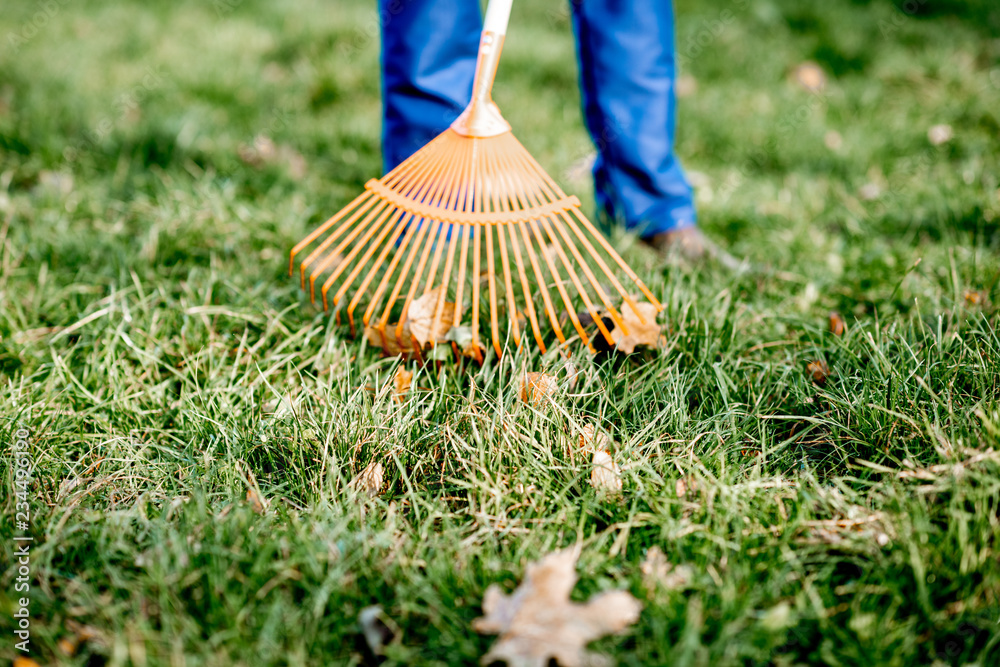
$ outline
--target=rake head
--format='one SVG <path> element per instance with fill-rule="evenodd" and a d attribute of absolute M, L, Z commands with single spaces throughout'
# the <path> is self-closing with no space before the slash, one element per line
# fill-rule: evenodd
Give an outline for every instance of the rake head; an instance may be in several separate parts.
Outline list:
<path fill-rule="evenodd" d="M 294 273 L 295 257 L 310 248 L 300 265 L 300 279 L 315 304 L 318 286 L 324 309 L 345 310 L 353 333 L 356 329 L 356 309 L 364 303 L 361 319 L 369 337 L 380 336 L 385 350 L 389 339 L 404 343 L 396 346 L 417 351 L 443 341 L 452 328 L 471 334 L 471 345 L 462 345 L 481 361 L 480 321 L 488 318 L 491 342 L 499 356 L 507 333 L 518 348 L 529 334 L 542 352 L 546 350 L 543 328 L 551 328 L 561 345 L 568 345 L 567 324 L 592 352 L 595 348 L 579 313 L 584 309 L 610 346 L 615 343 L 603 317 L 609 317 L 625 336 L 630 332 L 619 308 L 627 303 L 644 325 L 650 309 L 640 307 L 616 275 L 620 270 L 658 311 L 663 307 L 581 211 L 578 197 L 566 195 L 513 135 L 489 95 L 503 36 L 483 32 L 473 103 L 454 124 L 380 180 L 369 180 L 362 194 L 296 245 L 291 251 L 290 273 Z M 420 335 L 407 325 L 415 301 L 434 324 Z"/>

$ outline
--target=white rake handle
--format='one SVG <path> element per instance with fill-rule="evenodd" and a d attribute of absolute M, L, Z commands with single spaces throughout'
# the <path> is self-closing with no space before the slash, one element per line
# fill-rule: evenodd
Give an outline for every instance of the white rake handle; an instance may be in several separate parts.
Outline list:
<path fill-rule="evenodd" d="M 488 4 L 485 16 L 483 30 L 485 32 L 491 32 L 498 35 L 505 35 L 506 33 L 513 0 L 490 0 Z"/>

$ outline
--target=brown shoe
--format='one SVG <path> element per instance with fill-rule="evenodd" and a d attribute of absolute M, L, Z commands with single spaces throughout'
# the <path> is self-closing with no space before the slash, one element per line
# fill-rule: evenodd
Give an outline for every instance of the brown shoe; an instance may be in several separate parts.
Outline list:
<path fill-rule="evenodd" d="M 729 270 L 737 270 L 743 263 L 720 247 L 703 234 L 699 228 L 692 226 L 673 231 L 663 232 L 640 240 L 665 258 L 678 257 L 694 264 L 704 263 L 708 259 L 715 260 Z"/>

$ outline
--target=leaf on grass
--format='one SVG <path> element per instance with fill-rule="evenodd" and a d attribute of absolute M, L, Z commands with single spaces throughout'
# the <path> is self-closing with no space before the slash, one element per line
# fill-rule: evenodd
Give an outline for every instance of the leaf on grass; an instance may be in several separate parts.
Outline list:
<path fill-rule="evenodd" d="M 661 327 L 656 321 L 658 311 L 654 305 L 647 302 L 636 302 L 638 311 L 632 308 L 627 301 L 622 304 L 619 312 L 625 325 L 628 329 L 628 336 L 616 326 L 610 333 L 618 351 L 628 354 L 633 353 L 636 346 L 642 345 L 651 347 L 655 347 L 659 345 Z M 640 319 L 640 315 L 646 320 L 644 325 Z"/>
<path fill-rule="evenodd" d="M 592 458 L 591 485 L 600 493 L 612 496 L 620 494 L 622 489 L 622 482 L 619 469 L 609 452 L 601 450 L 594 450 Z"/>
<path fill-rule="evenodd" d="M 253 511 L 257 514 L 263 514 L 266 509 L 266 501 L 261 494 L 256 488 L 251 486 L 247 491 L 246 499 Z"/>
<path fill-rule="evenodd" d="M 698 491 L 698 484 L 696 479 L 692 474 L 678 479 L 675 485 L 675 493 L 678 498 L 683 498 L 690 493 L 693 494 Z"/>
<path fill-rule="evenodd" d="M 559 389 L 559 383 L 555 377 L 547 374 L 534 372 L 530 372 L 525 374 L 522 378 L 520 390 L 520 398 L 523 402 L 528 403 L 536 407 L 540 407 L 544 405 L 546 401 L 552 398 Z"/>
<path fill-rule="evenodd" d="M 13 663 L 13 667 L 40 667 L 38 663 L 32 659 L 27 657 L 21 656 L 15 656 Z"/>
<path fill-rule="evenodd" d="M 812 361 L 807 364 L 807 372 L 814 383 L 820 386 L 825 385 L 831 374 L 830 368 L 824 360 L 823 359 Z"/>
<path fill-rule="evenodd" d="M 693 578 L 693 571 L 688 565 L 673 566 L 658 546 L 653 546 L 648 551 L 640 566 L 645 587 L 651 594 L 658 589 L 665 590 L 672 590 L 688 588 Z"/>
<path fill-rule="evenodd" d="M 967 306 L 971 307 L 981 305 L 984 300 L 984 292 L 968 289 L 964 293 L 964 300 Z"/>
<path fill-rule="evenodd" d="M 610 660 L 605 656 L 587 651 L 585 647 L 590 642 L 605 635 L 620 633 L 638 619 L 641 608 L 639 601 L 626 591 L 610 591 L 598 594 L 583 604 L 571 602 L 569 596 L 576 582 L 575 567 L 579 551 L 574 549 L 554 552 L 527 566 L 525 579 L 511 595 L 504 594 L 498 585 L 491 585 L 485 593 L 483 603 L 484 616 L 473 621 L 473 628 L 482 634 L 499 634 L 499 639 L 481 661 L 484 665 L 500 660 L 513 667 L 546 667 L 551 659 L 563 667 L 610 664 Z"/>
<path fill-rule="evenodd" d="M 841 336 L 845 332 L 846 324 L 842 316 L 838 312 L 834 311 L 829 314 L 829 331 L 837 336 Z"/>
<path fill-rule="evenodd" d="M 606 433 L 593 424 L 587 424 L 581 427 L 579 439 L 579 447 L 587 452 L 602 451 L 610 453 L 612 449 L 612 440 Z"/>
<path fill-rule="evenodd" d="M 97 631 L 90 627 L 81 625 L 72 621 L 67 621 L 67 627 L 73 634 L 67 637 L 60 639 L 57 644 L 60 652 L 67 656 L 71 657 L 75 655 L 80 645 L 98 637 Z"/>
<path fill-rule="evenodd" d="M 827 78 L 825 73 L 817 63 L 807 61 L 800 64 L 793 71 L 794 80 L 803 88 L 808 91 L 813 93 L 822 91 L 825 87 L 827 82 Z"/>
<path fill-rule="evenodd" d="M 929 128 L 927 134 L 929 142 L 934 146 L 938 146 L 948 142 L 953 138 L 954 134 L 952 127 L 947 124 L 938 124 Z"/>
<path fill-rule="evenodd" d="M 384 336 L 376 326 L 366 326 L 363 333 L 371 346 L 381 348 L 388 355 L 409 355 L 415 352 L 408 321 L 404 323 L 402 332 L 399 337 L 396 336 L 397 324 L 388 324 L 385 329 Z"/>
<path fill-rule="evenodd" d="M 412 301 L 409 307 L 406 320 L 414 337 L 420 346 L 424 347 L 432 341 L 443 342 L 452 326 L 455 313 L 455 304 L 447 301 L 443 302 L 440 316 L 435 318 L 437 311 L 439 298 L 446 287 L 441 286 L 425 293 Z"/>
<path fill-rule="evenodd" d="M 393 377 L 393 383 L 394 385 L 392 394 L 393 398 L 397 403 L 401 403 L 405 402 L 411 388 L 413 373 L 400 367 L 396 371 Z"/>
<path fill-rule="evenodd" d="M 383 484 L 383 467 L 380 461 L 373 461 L 349 484 L 356 492 L 363 493 L 373 498 L 378 495 Z"/>

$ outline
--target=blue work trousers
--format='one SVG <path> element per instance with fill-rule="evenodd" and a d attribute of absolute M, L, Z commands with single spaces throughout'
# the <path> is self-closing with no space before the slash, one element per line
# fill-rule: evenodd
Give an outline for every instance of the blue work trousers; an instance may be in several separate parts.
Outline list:
<path fill-rule="evenodd" d="M 597 148 L 594 174 L 597 203 L 608 216 L 643 237 L 694 225 L 695 215 L 691 188 L 673 151 L 676 116 L 675 82 L 676 74 L 673 7 L 671 0 L 570 0 L 586 125 Z M 390 170 L 447 128 L 470 101 L 482 21 L 478 0 L 378 0 L 382 26 L 383 155 L 385 170 Z"/>

